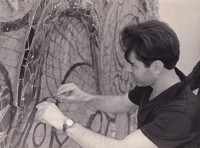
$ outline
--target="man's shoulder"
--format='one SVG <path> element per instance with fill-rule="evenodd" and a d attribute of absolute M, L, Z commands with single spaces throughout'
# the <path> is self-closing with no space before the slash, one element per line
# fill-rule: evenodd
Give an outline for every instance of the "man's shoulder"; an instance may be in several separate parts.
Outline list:
<path fill-rule="evenodd" d="M 177 92 L 176 99 L 179 100 L 180 99 L 182 101 L 186 101 L 186 103 L 192 103 L 191 106 L 193 103 L 196 104 L 198 106 L 200 106 L 200 98 L 192 92 L 192 91 L 188 85 L 185 85 L 187 86 L 183 89 L 178 94 Z"/>
<path fill-rule="evenodd" d="M 173 100 L 163 105 L 163 110 L 173 111 L 182 113 L 186 114 L 192 119 L 197 120 L 194 118 L 199 118 L 200 116 L 200 98 L 192 92 L 189 86 L 187 86 L 175 96 Z"/>

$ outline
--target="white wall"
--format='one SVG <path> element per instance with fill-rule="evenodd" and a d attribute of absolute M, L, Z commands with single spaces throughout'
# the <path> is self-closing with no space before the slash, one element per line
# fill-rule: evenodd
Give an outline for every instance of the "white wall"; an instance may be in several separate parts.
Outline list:
<path fill-rule="evenodd" d="M 158 0 L 159 4 L 159 10 L 160 20 L 167 22 L 174 30 L 177 34 L 180 41 L 180 51 L 181 49 L 180 59 L 177 65 L 178 68 L 180 69 L 187 75 L 191 72 L 196 63 L 200 60 L 200 0 Z"/>

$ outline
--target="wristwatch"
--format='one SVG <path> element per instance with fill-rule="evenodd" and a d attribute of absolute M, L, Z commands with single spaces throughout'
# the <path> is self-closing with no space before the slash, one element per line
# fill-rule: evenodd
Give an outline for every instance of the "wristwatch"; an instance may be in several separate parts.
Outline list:
<path fill-rule="evenodd" d="M 74 125 L 75 122 L 73 120 L 69 119 L 65 121 L 63 125 L 63 130 L 66 134 L 66 130 Z"/>

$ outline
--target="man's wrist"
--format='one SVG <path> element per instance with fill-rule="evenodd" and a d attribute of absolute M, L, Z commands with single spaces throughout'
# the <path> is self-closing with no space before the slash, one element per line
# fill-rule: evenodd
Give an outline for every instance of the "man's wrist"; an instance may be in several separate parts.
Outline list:
<path fill-rule="evenodd" d="M 84 128 L 77 122 L 74 122 L 74 125 L 71 127 L 67 129 L 65 133 L 71 138 L 75 136 L 76 137 L 75 135 L 77 135 L 77 133 L 80 129 Z"/>
<path fill-rule="evenodd" d="M 84 99 L 85 97 L 84 102 L 89 102 L 93 100 L 93 95 L 92 94 L 88 94 L 86 93 L 84 97 Z"/>
<path fill-rule="evenodd" d="M 66 134 L 67 129 L 71 128 L 75 123 L 76 122 L 71 119 L 68 119 L 64 121 L 63 126 L 63 130 Z"/>

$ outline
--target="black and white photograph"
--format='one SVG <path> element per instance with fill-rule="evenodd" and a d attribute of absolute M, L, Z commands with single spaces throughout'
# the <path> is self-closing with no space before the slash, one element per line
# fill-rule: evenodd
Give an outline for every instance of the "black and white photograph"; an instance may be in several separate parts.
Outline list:
<path fill-rule="evenodd" d="M 0 148 L 200 148 L 200 0 L 0 0 Z"/>

